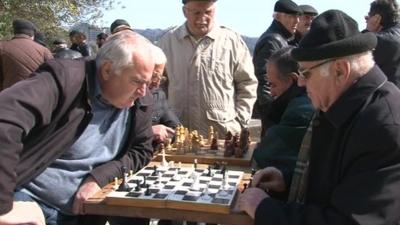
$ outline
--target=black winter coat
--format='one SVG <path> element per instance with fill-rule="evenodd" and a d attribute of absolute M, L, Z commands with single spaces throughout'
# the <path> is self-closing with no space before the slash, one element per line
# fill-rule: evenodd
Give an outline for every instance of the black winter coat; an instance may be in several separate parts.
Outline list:
<path fill-rule="evenodd" d="M 304 205 L 292 202 L 287 203 L 271 198 L 264 199 L 257 208 L 255 219 L 255 225 L 314 225 L 318 224 L 349 225 L 357 224 L 364 225 L 370 224 L 379 225 L 397 225 L 400 220 L 400 100 L 400 90 L 391 83 L 386 81 L 386 78 L 378 67 L 374 68 L 346 91 L 329 109 L 326 113 L 321 113 L 314 122 L 311 145 L 309 175 Z"/>

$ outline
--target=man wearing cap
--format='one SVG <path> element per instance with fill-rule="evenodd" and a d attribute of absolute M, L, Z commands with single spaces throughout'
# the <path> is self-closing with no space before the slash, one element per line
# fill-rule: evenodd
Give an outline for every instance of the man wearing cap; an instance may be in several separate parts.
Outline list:
<path fill-rule="evenodd" d="M 376 0 L 371 3 L 369 13 L 365 18 L 367 25 L 367 31 L 375 33 L 378 39 L 378 43 L 373 54 L 376 62 L 388 78 L 388 80 L 394 83 L 398 87 L 400 87 L 400 16 L 398 4 L 395 0 Z"/>
<path fill-rule="evenodd" d="M 257 83 L 249 51 L 239 34 L 227 28 L 217 25 L 215 21 L 216 0 L 183 0 L 183 13 L 187 20 L 183 25 L 171 29 L 160 39 L 159 44 L 167 56 L 167 73 L 169 81 L 168 90 L 170 105 L 176 112 L 182 124 L 192 130 L 197 129 L 201 135 L 207 134 L 209 126 L 213 126 L 215 131 L 222 135 L 229 131 L 236 133 L 240 132 L 241 128 L 247 126 L 251 117 L 253 105 L 256 98 L 255 94 Z"/>
<path fill-rule="evenodd" d="M 8 87 L 21 80 L 25 79 L 45 61 L 49 59 L 53 58 L 51 53 L 48 49 L 33 41 L 35 30 L 36 29 L 33 23 L 27 20 L 19 19 L 13 20 L 14 37 L 10 40 L 0 42 L 0 91 Z"/>
<path fill-rule="evenodd" d="M 82 58 L 82 54 L 80 52 L 72 50 L 67 47 L 67 43 L 64 39 L 58 38 L 53 41 L 54 49 L 54 53 L 53 53 L 55 58 L 70 59 Z"/>
<path fill-rule="evenodd" d="M 83 57 L 88 57 L 93 56 L 93 52 L 91 48 L 87 43 L 87 38 L 85 34 L 83 32 L 75 30 L 73 30 L 69 33 L 69 37 L 72 44 L 70 47 L 71 50 L 77 51 L 81 53 Z"/>
<path fill-rule="evenodd" d="M 294 34 L 296 30 L 299 19 L 299 15 L 301 12 L 297 4 L 289 0 L 280 0 L 275 3 L 273 16 L 274 20 L 268 29 L 261 35 L 256 44 L 253 56 L 253 62 L 256 76 L 258 80 L 257 97 L 257 105 L 261 115 L 262 126 L 261 137 L 264 136 L 266 128 L 274 124 L 268 118 L 269 106 L 272 101 L 272 97 L 270 96 L 266 73 L 266 63 L 273 52 L 288 45 L 291 40 L 294 40 Z"/>
<path fill-rule="evenodd" d="M 112 24 L 111 23 L 110 30 L 111 34 L 113 34 L 123 30 L 133 30 L 130 26 L 130 25 L 126 20 L 120 19 L 115 20 Z"/>
<path fill-rule="evenodd" d="M 300 63 L 299 78 L 299 86 L 305 86 L 313 105 L 318 111 L 305 136 L 290 186 L 284 184 L 281 171 L 270 167 L 256 173 L 252 183 L 252 188 L 247 189 L 238 201 L 239 207 L 253 217 L 256 225 L 285 224 L 397 224 L 400 219 L 400 112 L 400 90 L 392 83 L 387 81 L 386 77 L 375 64 L 371 52 L 378 42 L 372 33 L 359 33 L 357 22 L 341 11 L 330 10 L 323 13 L 314 20 L 310 30 L 297 47 L 292 52 L 292 56 Z M 281 192 L 289 190 L 289 201 L 285 202 L 268 197 L 270 192 Z"/>
<path fill-rule="evenodd" d="M 299 43 L 302 38 L 309 30 L 312 22 L 314 18 L 318 15 L 318 11 L 313 7 L 309 5 L 299 5 L 300 10 L 301 8 L 302 13 L 299 18 L 299 22 L 296 31 L 296 36 L 297 42 L 295 43 Z"/>

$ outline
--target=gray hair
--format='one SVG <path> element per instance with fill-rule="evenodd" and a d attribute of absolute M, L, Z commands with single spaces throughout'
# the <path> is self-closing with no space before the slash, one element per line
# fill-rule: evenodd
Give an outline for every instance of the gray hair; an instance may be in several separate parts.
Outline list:
<path fill-rule="evenodd" d="M 153 49 L 152 50 L 154 61 L 155 61 L 155 65 L 161 65 L 166 64 L 167 60 L 166 56 L 162 49 L 157 46 L 153 45 Z"/>
<path fill-rule="evenodd" d="M 119 32 L 109 37 L 102 47 L 100 48 L 96 58 L 96 63 L 99 68 L 105 61 L 112 61 L 112 70 L 115 74 L 119 75 L 122 71 L 124 69 L 128 67 L 134 66 L 132 58 L 134 53 L 136 52 L 139 46 L 135 41 L 132 41 L 132 38 L 136 38 L 141 35 L 139 35 L 131 31 L 127 32 Z"/>

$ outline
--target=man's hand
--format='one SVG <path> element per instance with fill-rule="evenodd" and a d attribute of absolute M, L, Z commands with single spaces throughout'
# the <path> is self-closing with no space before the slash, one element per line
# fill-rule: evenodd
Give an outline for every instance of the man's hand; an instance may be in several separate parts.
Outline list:
<path fill-rule="evenodd" d="M 13 206 L 12 210 L 5 214 L 0 216 L 0 225 L 15 225 L 19 224 L 40 225 L 45 225 L 45 219 L 42 211 L 40 207 L 36 202 L 26 201 L 17 201 L 13 203 Z"/>
<path fill-rule="evenodd" d="M 157 125 L 152 126 L 152 128 L 154 136 L 154 140 L 157 141 L 164 142 L 167 138 L 171 137 L 175 134 L 175 130 L 171 128 L 161 124 Z"/>
<path fill-rule="evenodd" d="M 258 188 L 249 188 L 244 191 L 244 193 L 240 194 L 238 201 L 237 206 L 240 210 L 245 211 L 250 217 L 254 219 L 255 217 L 255 213 L 260 202 L 266 198 L 269 197 L 266 193 L 266 192 Z"/>
<path fill-rule="evenodd" d="M 93 178 L 93 177 L 89 175 L 84 181 L 76 193 L 73 205 L 73 209 L 72 209 L 74 214 L 84 214 L 83 207 L 83 203 L 88 199 L 101 190 L 100 186 L 97 183 Z"/>
<path fill-rule="evenodd" d="M 252 187 L 258 187 L 262 189 L 267 191 L 282 192 L 286 190 L 285 183 L 281 171 L 274 167 L 267 167 L 263 169 L 256 172 L 253 178 L 252 185 Z"/>

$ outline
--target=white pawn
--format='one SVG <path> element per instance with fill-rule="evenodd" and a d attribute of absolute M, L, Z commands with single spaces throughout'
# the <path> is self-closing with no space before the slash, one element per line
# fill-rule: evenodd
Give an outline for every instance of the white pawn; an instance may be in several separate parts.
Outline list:
<path fill-rule="evenodd" d="M 161 166 L 167 168 L 168 167 L 168 163 L 166 159 L 165 153 L 165 149 L 163 147 L 162 152 L 162 159 Z"/>

